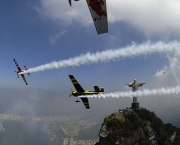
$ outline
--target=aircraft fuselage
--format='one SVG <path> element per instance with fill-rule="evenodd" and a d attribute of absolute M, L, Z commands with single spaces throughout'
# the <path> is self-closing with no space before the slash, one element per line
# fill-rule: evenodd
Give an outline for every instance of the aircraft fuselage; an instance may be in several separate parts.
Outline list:
<path fill-rule="evenodd" d="M 24 70 L 20 70 L 16 72 L 18 73 L 16 74 L 19 74 L 23 72 L 24 72 Z"/>
<path fill-rule="evenodd" d="M 76 97 L 79 96 L 91 95 L 98 94 L 103 94 L 103 92 L 99 92 L 91 91 L 80 92 L 74 91 L 70 94 Z"/>

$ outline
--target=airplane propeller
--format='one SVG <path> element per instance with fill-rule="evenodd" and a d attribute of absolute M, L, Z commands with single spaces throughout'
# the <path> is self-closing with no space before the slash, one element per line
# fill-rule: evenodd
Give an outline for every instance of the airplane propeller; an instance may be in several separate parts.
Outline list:
<path fill-rule="evenodd" d="M 70 94 L 69 96 L 70 98 L 72 94 Z M 72 93 L 72 89 L 71 87 L 71 91 Z"/>
<path fill-rule="evenodd" d="M 16 70 L 15 73 L 17 73 L 17 78 L 19 78 L 19 76 Z"/>

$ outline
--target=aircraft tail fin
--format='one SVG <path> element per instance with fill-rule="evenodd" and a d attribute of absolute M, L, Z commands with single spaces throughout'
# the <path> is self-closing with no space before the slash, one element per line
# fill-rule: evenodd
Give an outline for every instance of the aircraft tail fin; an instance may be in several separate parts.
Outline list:
<path fill-rule="evenodd" d="M 26 66 L 24 66 L 25 70 L 28 70 Z M 30 77 L 30 73 L 26 73 L 29 75 Z"/>
<path fill-rule="evenodd" d="M 99 88 L 98 86 L 94 86 L 95 91 L 98 92 L 104 92 L 104 88 L 103 87 Z"/>

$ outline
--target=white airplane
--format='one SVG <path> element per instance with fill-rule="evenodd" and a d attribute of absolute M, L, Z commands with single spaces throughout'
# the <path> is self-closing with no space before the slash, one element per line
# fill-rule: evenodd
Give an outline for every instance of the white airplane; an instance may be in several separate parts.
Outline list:
<path fill-rule="evenodd" d="M 18 70 L 19 71 L 14 71 L 17 73 L 17 77 L 18 79 L 20 74 L 21 76 L 27 86 L 28 84 L 23 73 L 22 75 L 21 73 L 26 71 L 29 70 L 25 67 L 27 66 L 24 66 L 25 70 L 22 70 L 19 66 L 15 59 L 13 59 Z M 28 75 L 30 75 L 29 72 Z"/>

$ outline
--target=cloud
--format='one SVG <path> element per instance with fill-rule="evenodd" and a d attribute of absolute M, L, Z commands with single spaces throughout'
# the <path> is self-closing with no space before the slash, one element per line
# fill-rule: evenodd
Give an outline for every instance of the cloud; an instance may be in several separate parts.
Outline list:
<path fill-rule="evenodd" d="M 49 41 L 53 44 L 62 37 L 69 32 L 66 30 L 61 30 L 60 32 L 55 34 L 54 36 L 50 36 Z"/>
<path fill-rule="evenodd" d="M 157 71 L 154 76 L 155 76 L 156 82 L 159 85 L 157 86 L 162 86 L 167 85 L 165 86 L 178 85 L 176 84 L 180 85 L 180 81 L 179 77 L 180 71 L 180 50 L 178 49 L 177 49 L 174 55 L 175 56 L 170 56 L 168 57 L 169 63 L 170 64 L 166 66 L 165 65 L 163 69 Z M 165 74 L 163 73 L 164 71 L 165 73 Z"/>
<path fill-rule="evenodd" d="M 107 0 L 108 21 L 111 23 L 120 22 L 126 22 L 133 25 L 133 26 L 142 31 L 148 36 L 152 36 L 161 35 L 164 37 L 171 35 L 180 35 L 180 8 L 179 10 L 180 0 L 144 0 L 140 3 L 136 0 L 129 0 L 131 1 L 123 0 L 115 0 L 113 1 Z M 73 7 L 69 7 L 68 1 L 52 0 L 41 0 L 41 3 L 39 7 L 36 7 L 36 10 L 42 15 L 49 18 L 49 19 L 57 22 L 59 21 L 63 21 L 67 23 L 71 24 L 74 20 L 81 23 L 83 25 L 91 24 L 93 23 L 86 1 L 73 2 Z"/>
<path fill-rule="evenodd" d="M 68 1 L 52 0 L 41 0 L 40 6 L 36 6 L 35 8 L 40 15 L 46 17 L 51 20 L 58 23 L 61 21 L 63 21 L 67 24 L 71 24 L 73 21 L 74 20 L 78 21 L 84 24 L 86 24 L 90 22 L 91 21 L 87 21 L 87 14 L 89 19 L 90 19 L 90 13 L 87 12 L 89 11 L 85 1 L 75 2 L 73 0 L 73 7 L 70 7 L 68 3 Z"/>
<path fill-rule="evenodd" d="M 134 92 L 132 91 L 121 92 L 107 93 L 103 94 L 83 96 L 79 96 L 79 98 L 83 97 L 92 98 L 115 98 L 128 97 L 132 98 L 133 96 L 140 97 L 148 96 L 152 96 L 155 95 L 153 96 L 163 95 L 161 96 L 165 95 L 169 95 L 176 94 L 176 95 L 180 93 L 180 86 L 174 86 L 176 87 L 162 88 L 158 88 L 150 90 L 151 89 L 143 89 L 142 91 L 138 90 Z"/>
<path fill-rule="evenodd" d="M 82 55 L 72 58 L 71 58 L 64 60 L 56 61 L 42 65 L 38 66 L 34 68 L 29 68 L 28 70 L 21 73 L 20 74 L 28 73 L 37 72 L 54 69 L 58 69 L 68 67 L 86 65 L 94 63 L 106 62 L 118 60 L 129 57 L 136 57 L 140 55 L 146 56 L 151 54 L 154 53 L 165 53 L 166 55 L 169 54 L 169 55 L 174 53 L 180 46 L 180 43 L 176 42 L 176 41 L 168 43 L 167 44 L 160 41 L 154 44 L 150 42 L 147 42 L 140 45 L 134 44 L 130 46 L 128 46 L 124 48 L 114 49 L 110 49 L 105 51 L 93 53 L 80 54 Z"/>
<path fill-rule="evenodd" d="M 167 75 L 167 70 L 168 72 L 167 67 L 165 64 L 165 67 L 162 69 L 157 71 L 154 76 L 158 78 L 163 77 L 166 73 Z"/>
<path fill-rule="evenodd" d="M 139 29 L 143 30 L 146 35 L 148 36 L 160 34 L 165 34 L 178 33 L 179 35 L 179 32 L 175 32 L 180 30 L 180 10 L 178 6 L 180 5 L 180 1 L 178 0 L 168 1 L 170 0 L 143 0 L 140 4 L 137 0 L 133 0 L 129 1 L 124 0 L 118 1 L 120 0 L 114 0 L 113 3 L 108 0 L 107 1 L 109 18 L 109 22 L 124 21 L 131 24 L 132 24 L 138 28 Z"/>

